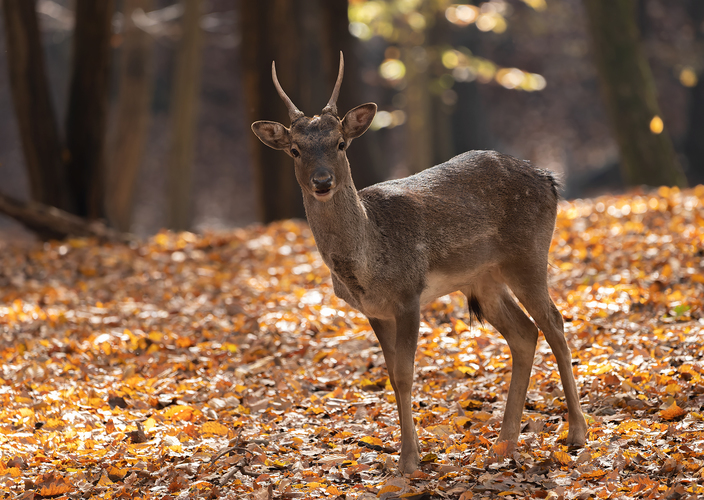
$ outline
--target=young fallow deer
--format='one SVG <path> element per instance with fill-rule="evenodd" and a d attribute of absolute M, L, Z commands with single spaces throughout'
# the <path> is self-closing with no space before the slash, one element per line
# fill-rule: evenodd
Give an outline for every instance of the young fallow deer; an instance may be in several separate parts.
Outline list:
<path fill-rule="evenodd" d="M 273 121 L 258 121 L 252 124 L 253 131 L 263 143 L 292 157 L 309 224 L 321 256 L 331 272 L 335 294 L 367 316 L 383 351 L 397 404 L 401 430 L 400 472 L 413 472 L 419 465 L 419 446 L 412 413 L 411 397 L 421 306 L 458 289 L 467 297 L 470 313 L 485 319 L 499 331 L 509 344 L 513 368 L 499 441 L 517 441 L 539 331 L 512 298 L 510 288 L 544 333 L 557 361 L 569 413 L 568 445 L 584 445 L 588 428 L 580 409 L 579 394 L 572 372 L 571 353 L 564 336 L 562 316 L 549 296 L 547 284 L 548 252 L 555 225 L 558 196 L 556 179 L 548 172 L 534 168 L 527 162 L 492 151 L 471 151 L 412 176 L 375 185 L 356 191 L 346 153 L 351 141 L 365 133 L 378 109 L 374 103 L 361 104 L 339 119 L 336 104 L 343 76 L 344 62 L 341 54 L 337 81 L 329 101 L 319 116 L 305 117 L 281 88 L 272 63 L 272 76 L 275 87 L 288 108 L 291 124 L 290 128 Z"/>

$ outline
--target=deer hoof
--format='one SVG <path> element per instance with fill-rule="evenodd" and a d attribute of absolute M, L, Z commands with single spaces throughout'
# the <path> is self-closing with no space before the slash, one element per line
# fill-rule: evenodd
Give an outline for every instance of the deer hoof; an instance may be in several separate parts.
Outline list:
<path fill-rule="evenodd" d="M 583 447 L 586 443 L 586 436 L 588 428 L 584 417 L 580 415 L 580 417 L 578 420 L 578 425 L 574 425 L 574 426 L 570 423 L 568 434 L 566 440 L 566 444 L 571 447 Z"/>
<path fill-rule="evenodd" d="M 399 471 L 403 474 L 410 474 L 416 471 L 418 468 L 420 461 L 418 456 L 405 457 L 407 458 L 401 457 L 399 460 L 399 467 L 398 465 Z"/>
<path fill-rule="evenodd" d="M 568 435 L 566 439 L 566 443 L 569 447 L 582 448 L 586 443 L 586 431 L 575 431 L 569 430 Z"/>

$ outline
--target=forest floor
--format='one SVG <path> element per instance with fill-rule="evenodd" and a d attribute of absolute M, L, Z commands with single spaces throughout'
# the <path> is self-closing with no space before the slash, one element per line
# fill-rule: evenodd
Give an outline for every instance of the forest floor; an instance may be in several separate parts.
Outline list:
<path fill-rule="evenodd" d="M 565 446 L 566 408 L 553 356 L 541 334 L 524 416 L 525 427 L 516 448 L 491 447 L 499 431 L 512 365 L 507 345 L 490 326 L 469 323 L 463 296 L 452 294 L 423 309 L 413 397 L 423 461 L 417 473 L 403 477 L 396 472 L 400 431 L 382 353 L 365 318 L 334 297 L 330 279 L 305 223 L 289 221 L 222 234 L 161 233 L 140 244 L 127 246 L 82 239 L 45 243 L 4 244 L 0 256 L 0 498 L 185 498 L 467 499 L 472 498 L 695 498 L 704 492 L 704 186 L 681 192 L 675 189 L 562 203 L 551 253 L 551 291 L 565 322 L 589 432 L 586 447 L 572 451 Z"/>

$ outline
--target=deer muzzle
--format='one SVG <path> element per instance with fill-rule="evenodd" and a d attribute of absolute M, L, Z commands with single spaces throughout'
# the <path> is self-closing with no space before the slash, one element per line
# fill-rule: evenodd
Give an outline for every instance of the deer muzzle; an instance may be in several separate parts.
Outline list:
<path fill-rule="evenodd" d="M 313 187 L 314 194 L 317 199 L 324 201 L 331 197 L 334 186 L 334 177 L 327 169 L 318 169 L 313 174 L 311 178 L 311 183 Z"/>

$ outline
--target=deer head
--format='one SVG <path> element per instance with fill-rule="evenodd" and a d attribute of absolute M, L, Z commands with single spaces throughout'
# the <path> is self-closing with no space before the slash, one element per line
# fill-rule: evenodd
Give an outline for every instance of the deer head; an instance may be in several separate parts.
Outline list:
<path fill-rule="evenodd" d="M 344 71 L 344 59 L 341 51 L 338 76 L 332 95 L 320 114 L 309 118 L 295 106 L 279 84 L 274 63 L 272 63 L 272 78 L 278 93 L 286 105 L 291 122 L 289 129 L 276 121 L 258 121 L 252 124 L 252 130 L 263 143 L 274 149 L 282 150 L 294 159 L 296 176 L 304 194 L 322 202 L 329 201 L 342 185 L 351 184 L 351 176 L 346 151 L 353 139 L 362 135 L 369 127 L 376 113 L 377 107 L 374 103 L 362 104 L 349 111 L 341 120 L 338 116 L 336 103 L 339 93 Z"/>

